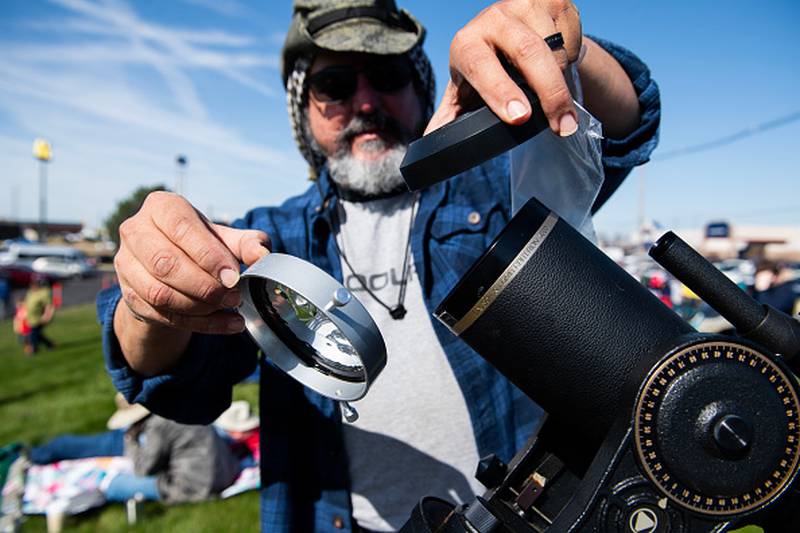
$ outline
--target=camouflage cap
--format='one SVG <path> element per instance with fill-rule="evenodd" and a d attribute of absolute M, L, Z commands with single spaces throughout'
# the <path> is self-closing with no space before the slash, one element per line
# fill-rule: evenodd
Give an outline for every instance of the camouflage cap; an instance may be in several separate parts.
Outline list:
<path fill-rule="evenodd" d="M 292 21 L 282 50 L 281 73 L 285 85 L 296 60 L 303 56 L 314 56 L 322 50 L 341 52 L 359 52 L 388 55 L 405 53 L 424 41 L 425 29 L 407 10 L 398 10 L 394 0 L 294 0 Z"/>

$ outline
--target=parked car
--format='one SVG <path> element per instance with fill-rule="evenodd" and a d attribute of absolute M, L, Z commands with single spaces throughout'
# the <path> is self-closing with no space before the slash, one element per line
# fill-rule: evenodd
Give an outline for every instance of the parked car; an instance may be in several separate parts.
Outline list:
<path fill-rule="evenodd" d="M 24 288 L 29 286 L 30 284 L 33 271 L 30 267 L 11 265 L 0 266 L 0 274 L 10 280 L 11 288 Z"/>
<path fill-rule="evenodd" d="M 754 286 L 754 278 L 756 271 L 756 267 L 752 261 L 744 259 L 729 259 L 715 263 L 715 266 L 729 278 L 743 289 Z"/>
<path fill-rule="evenodd" d="M 32 271 L 39 273 L 44 274 L 50 277 L 58 278 L 90 277 L 95 271 L 95 266 L 87 260 L 85 256 L 81 257 L 49 256 L 35 259 L 32 264 Z"/>
<path fill-rule="evenodd" d="M 93 261 L 89 260 L 83 252 L 70 247 L 62 246 L 54 246 L 24 243 L 12 243 L 0 257 L 0 268 L 13 269 L 20 271 L 30 271 L 42 273 L 52 278 L 86 277 L 95 273 L 95 265 Z"/>

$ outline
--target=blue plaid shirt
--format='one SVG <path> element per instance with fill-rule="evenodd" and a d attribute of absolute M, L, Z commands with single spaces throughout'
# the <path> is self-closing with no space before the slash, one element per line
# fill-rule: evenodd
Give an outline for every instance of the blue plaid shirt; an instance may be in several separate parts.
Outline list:
<path fill-rule="evenodd" d="M 338 403 L 304 388 L 262 359 L 260 397 L 261 429 L 261 525 L 264 532 L 342 531 L 351 529 L 351 509 L 346 455 L 341 434 L 341 419 Z M 503 156 L 423 191 L 410 245 L 428 310 L 432 311 L 511 218 L 507 157 Z M 103 341 L 107 368 L 114 384 L 129 400 L 141 403 L 160 415 L 185 423 L 210 423 L 230 404 L 233 385 L 252 373 L 258 363 L 258 350 L 246 334 L 227 336 L 194 335 L 182 361 L 167 374 L 149 378 L 140 377 L 125 364 L 113 331 L 113 312 L 121 297 L 118 287 L 98 295 L 98 314 L 103 327 Z M 433 326 L 466 400 L 480 456 L 494 452 L 507 462 L 532 432 L 531 402 L 475 352 L 434 319 Z M 325 218 L 337 204 L 326 175 L 322 176 L 320 184 L 276 207 L 256 208 L 234 223 L 234 227 L 260 229 L 270 234 L 273 250 L 306 259 L 341 281 L 342 273 L 333 238 Z M 634 166 L 646 162 L 657 143 L 660 110 L 659 91 L 646 66 L 628 50 L 597 39 L 619 61 L 633 82 L 639 97 L 642 119 L 640 127 L 624 140 L 603 140 L 605 181 L 595 206 L 595 211 L 612 193 Z"/>

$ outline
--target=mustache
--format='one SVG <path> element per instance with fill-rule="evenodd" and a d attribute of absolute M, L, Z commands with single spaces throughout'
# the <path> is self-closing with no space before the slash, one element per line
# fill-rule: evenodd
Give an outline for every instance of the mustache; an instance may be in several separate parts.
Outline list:
<path fill-rule="evenodd" d="M 376 132 L 381 133 L 398 143 L 406 144 L 412 139 L 412 134 L 398 120 L 379 110 L 369 114 L 359 114 L 354 116 L 345 128 L 341 131 L 337 137 L 337 145 L 340 150 L 345 149 L 349 150 L 350 145 L 356 136 L 363 133 L 370 132 Z"/>

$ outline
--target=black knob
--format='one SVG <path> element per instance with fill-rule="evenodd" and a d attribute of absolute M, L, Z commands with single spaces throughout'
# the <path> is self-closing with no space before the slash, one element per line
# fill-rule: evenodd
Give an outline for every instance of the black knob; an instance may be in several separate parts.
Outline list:
<path fill-rule="evenodd" d="M 753 432 L 751 426 L 743 419 L 736 415 L 725 415 L 715 423 L 713 430 L 714 441 L 721 451 L 732 458 L 739 458 L 744 457 L 749 450 L 752 444 Z"/>
<path fill-rule="evenodd" d="M 480 459 L 475 475 L 476 479 L 489 489 L 496 487 L 502 483 L 505 477 L 507 470 L 507 465 L 494 454 L 490 454 Z"/>

